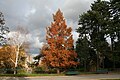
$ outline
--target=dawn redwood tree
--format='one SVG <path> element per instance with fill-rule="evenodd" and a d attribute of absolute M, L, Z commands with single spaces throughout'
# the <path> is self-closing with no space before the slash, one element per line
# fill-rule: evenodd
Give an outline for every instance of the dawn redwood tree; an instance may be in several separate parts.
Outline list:
<path fill-rule="evenodd" d="M 63 14 L 60 10 L 60 9 L 56 12 L 55 16 L 53 13 L 53 18 L 54 22 L 51 23 L 51 26 L 47 27 L 46 30 L 47 30 L 46 39 L 49 46 L 48 49 L 43 52 L 44 58 L 43 57 L 43 62 L 50 67 L 58 69 L 57 70 L 58 75 L 60 73 L 60 69 L 65 69 L 76 66 L 78 64 L 76 60 L 77 59 L 77 55 L 74 50 L 73 43 L 73 38 L 71 32 L 72 31 L 71 27 L 67 27 L 65 20 L 63 16 Z"/>
<path fill-rule="evenodd" d="M 0 13 L 0 45 L 5 45 L 7 41 L 7 36 L 6 36 L 9 31 L 9 28 L 5 26 L 5 22 L 3 13 L 1 11 Z"/>

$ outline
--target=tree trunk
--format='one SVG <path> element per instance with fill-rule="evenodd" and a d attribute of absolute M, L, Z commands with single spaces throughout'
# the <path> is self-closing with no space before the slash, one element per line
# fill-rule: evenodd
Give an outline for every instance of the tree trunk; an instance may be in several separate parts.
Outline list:
<path fill-rule="evenodd" d="M 57 74 L 60 74 L 60 69 L 57 69 Z"/>
<path fill-rule="evenodd" d="M 98 71 L 99 68 L 99 52 L 97 50 L 97 66 L 96 67 Z"/>
<path fill-rule="evenodd" d="M 116 66 L 115 65 L 115 60 L 114 49 L 114 45 L 113 47 L 114 41 L 112 37 L 111 38 L 111 49 L 113 61 L 113 67 L 114 71 Z"/>
<path fill-rule="evenodd" d="M 104 68 L 104 57 L 103 59 L 103 70 Z"/>
<path fill-rule="evenodd" d="M 19 47 L 16 52 L 16 56 L 15 67 L 14 74 L 17 74 L 17 69 L 18 59 L 19 51 Z"/>
<path fill-rule="evenodd" d="M 85 59 L 84 64 L 84 71 L 85 73 L 87 69 L 85 68 L 87 68 L 86 61 Z"/>

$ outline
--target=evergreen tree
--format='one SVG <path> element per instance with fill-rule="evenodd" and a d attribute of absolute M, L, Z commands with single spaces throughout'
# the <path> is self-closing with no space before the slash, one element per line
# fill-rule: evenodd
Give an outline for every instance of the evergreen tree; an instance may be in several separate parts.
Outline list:
<path fill-rule="evenodd" d="M 0 46 L 5 45 L 7 41 L 7 36 L 6 36 L 9 31 L 9 28 L 5 26 L 5 22 L 3 13 L 1 11 L 0 13 Z"/>
<path fill-rule="evenodd" d="M 95 57 L 97 58 L 96 63 L 97 64 L 96 67 L 98 70 L 101 65 L 99 64 L 103 63 L 105 55 L 105 53 L 108 48 L 108 44 L 106 40 L 107 34 L 106 32 L 108 27 L 107 26 L 107 25 L 109 21 L 110 16 L 109 7 L 109 2 L 105 1 L 98 0 L 94 2 L 91 6 L 91 10 L 90 10 L 85 13 L 81 15 L 80 14 L 79 25 L 80 25 L 82 26 L 78 28 L 77 31 L 80 35 L 79 38 L 82 38 L 86 36 L 84 35 L 87 35 L 89 43 L 88 47 L 89 47 L 95 51 L 97 56 Z M 85 55 L 88 56 L 89 56 L 89 52 Z M 80 44 L 79 42 L 78 44 Z"/>
<path fill-rule="evenodd" d="M 111 19 L 110 18 L 111 22 L 110 20 L 111 24 L 109 24 L 109 28 L 107 29 L 111 32 L 109 32 L 111 39 L 111 48 L 112 56 L 113 64 L 113 68 L 115 68 L 117 67 L 115 66 L 120 67 L 120 65 L 118 65 L 120 62 L 120 56 L 119 58 L 120 54 L 120 49 L 119 51 L 120 45 L 120 22 L 119 24 L 120 20 L 120 1 L 118 0 L 110 0 L 110 5 Z"/>

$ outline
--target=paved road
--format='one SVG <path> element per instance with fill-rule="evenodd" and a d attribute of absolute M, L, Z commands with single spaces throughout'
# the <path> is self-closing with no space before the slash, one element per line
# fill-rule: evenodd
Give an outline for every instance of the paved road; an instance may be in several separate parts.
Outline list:
<path fill-rule="evenodd" d="M 0 80 L 97 80 L 105 78 L 119 78 L 120 80 L 120 74 L 93 74 L 89 75 L 84 75 L 70 76 L 47 76 L 33 77 L 0 77 Z"/>

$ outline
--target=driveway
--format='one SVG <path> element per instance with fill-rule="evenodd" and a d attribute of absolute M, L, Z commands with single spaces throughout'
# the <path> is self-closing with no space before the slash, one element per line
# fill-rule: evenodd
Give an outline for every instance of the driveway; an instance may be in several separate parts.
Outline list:
<path fill-rule="evenodd" d="M 92 74 L 88 75 L 83 75 L 69 76 L 47 76 L 33 77 L 0 77 L 0 80 L 97 80 L 107 78 L 119 78 L 120 80 L 120 74 Z"/>

